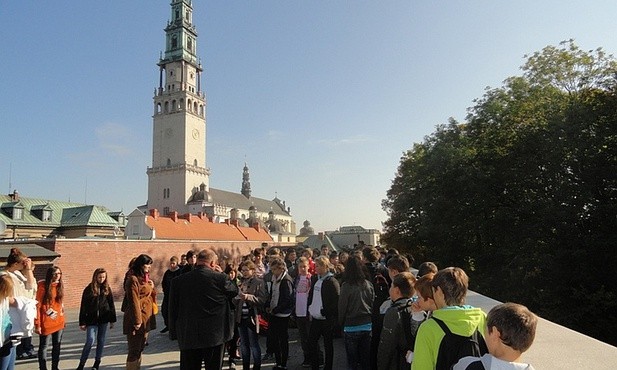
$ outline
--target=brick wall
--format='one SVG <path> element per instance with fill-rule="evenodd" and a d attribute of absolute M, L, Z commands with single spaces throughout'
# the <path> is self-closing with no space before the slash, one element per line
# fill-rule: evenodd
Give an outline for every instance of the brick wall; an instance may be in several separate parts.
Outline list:
<path fill-rule="evenodd" d="M 79 308 L 82 291 L 91 280 L 93 272 L 97 267 L 104 267 L 108 273 L 108 279 L 117 302 L 121 301 L 123 294 L 122 284 L 130 259 L 143 253 L 147 254 L 154 260 L 150 274 L 160 294 L 162 290 L 160 284 L 163 274 L 167 270 L 169 258 L 173 255 L 179 256 L 192 249 L 199 250 L 210 247 L 219 255 L 219 262 L 224 256 L 236 259 L 247 254 L 253 249 L 261 245 L 261 242 L 233 242 L 197 241 L 131 240 L 103 240 L 57 239 L 47 241 L 33 242 L 61 255 L 54 264 L 62 269 L 65 288 L 64 306 L 68 308 Z M 46 268 L 51 265 L 37 265 L 36 274 L 37 278 L 44 278 Z"/>

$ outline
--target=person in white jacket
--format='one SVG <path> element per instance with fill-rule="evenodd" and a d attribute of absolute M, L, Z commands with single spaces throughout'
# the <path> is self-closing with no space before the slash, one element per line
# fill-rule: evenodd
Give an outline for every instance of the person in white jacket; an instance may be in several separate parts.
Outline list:
<path fill-rule="evenodd" d="M 13 282 L 13 297 L 23 297 L 33 299 L 36 295 L 37 283 L 33 273 L 35 265 L 31 259 L 18 248 L 12 248 L 7 259 L 7 264 L 2 273 L 10 276 Z M 24 333 L 24 337 L 22 337 L 21 342 L 17 347 L 16 351 L 17 359 L 32 358 L 38 357 L 34 352 L 34 347 L 32 344 L 32 331 L 30 334 Z M 11 307 L 11 310 L 16 310 L 16 307 Z"/>

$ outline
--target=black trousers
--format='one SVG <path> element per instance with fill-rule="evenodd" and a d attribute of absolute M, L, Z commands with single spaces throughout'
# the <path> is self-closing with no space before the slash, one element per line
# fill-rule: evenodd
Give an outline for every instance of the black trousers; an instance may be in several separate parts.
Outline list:
<path fill-rule="evenodd" d="M 180 352 L 180 370 L 201 370 L 204 364 L 206 370 L 222 370 L 224 348 L 224 344 L 222 344 L 217 346 L 205 348 L 182 350 Z"/>
<path fill-rule="evenodd" d="M 309 338 L 310 358 L 312 370 L 319 370 L 319 351 L 320 353 L 319 344 L 319 338 L 323 336 L 324 340 L 324 349 L 325 355 L 324 370 L 332 370 L 333 364 L 333 355 L 334 351 L 333 344 L 334 322 L 329 320 L 324 320 L 312 319 L 310 323 L 309 332 Z"/>
<path fill-rule="evenodd" d="M 276 364 L 283 367 L 286 367 L 289 354 L 288 325 L 289 321 L 289 317 L 279 317 L 272 315 L 269 318 L 268 337 L 275 355 Z"/>

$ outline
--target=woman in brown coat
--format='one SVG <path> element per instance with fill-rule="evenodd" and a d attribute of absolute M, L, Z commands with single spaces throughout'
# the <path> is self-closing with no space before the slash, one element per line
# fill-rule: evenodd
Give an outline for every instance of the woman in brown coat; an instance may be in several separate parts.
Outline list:
<path fill-rule="evenodd" d="M 124 287 L 125 291 L 126 305 L 123 323 L 123 333 L 127 335 L 128 349 L 126 368 L 131 370 L 136 369 L 140 369 L 141 355 L 147 340 L 148 333 L 152 328 L 150 324 L 153 313 L 153 297 L 156 293 L 153 282 L 149 278 L 149 271 L 153 260 L 148 255 L 142 254 L 135 259 L 135 260 L 125 279 L 125 283 Z"/>

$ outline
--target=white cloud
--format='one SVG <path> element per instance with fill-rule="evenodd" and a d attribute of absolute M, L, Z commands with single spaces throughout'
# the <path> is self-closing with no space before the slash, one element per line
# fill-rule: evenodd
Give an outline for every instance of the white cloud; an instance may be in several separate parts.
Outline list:
<path fill-rule="evenodd" d="M 119 124 L 111 122 L 107 122 L 96 128 L 95 133 L 99 141 L 99 146 L 111 155 L 118 156 L 124 156 L 132 154 L 131 145 L 131 133 L 128 128 Z"/>
<path fill-rule="evenodd" d="M 356 135 L 354 136 L 336 139 L 332 138 L 328 139 L 322 139 L 317 141 L 317 143 L 323 145 L 327 146 L 334 147 L 342 145 L 353 145 L 370 141 L 369 137 L 365 135 Z"/>

